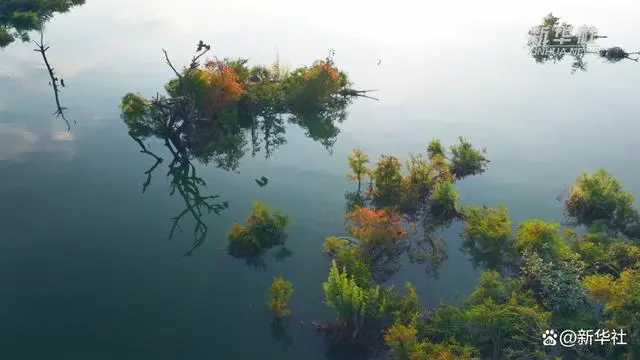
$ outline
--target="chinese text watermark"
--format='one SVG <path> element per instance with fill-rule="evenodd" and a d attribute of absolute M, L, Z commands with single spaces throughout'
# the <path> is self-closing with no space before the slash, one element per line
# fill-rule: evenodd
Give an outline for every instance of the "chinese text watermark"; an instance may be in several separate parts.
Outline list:
<path fill-rule="evenodd" d="M 619 330 L 599 329 L 595 330 L 591 329 L 587 330 L 581 329 L 576 331 L 570 330 L 565 330 L 561 332 L 554 330 L 546 330 L 542 335 L 543 341 L 543 345 L 548 346 L 555 346 L 559 343 L 561 346 L 569 348 L 577 345 L 582 346 L 586 346 L 610 344 L 615 346 L 618 345 L 627 345 L 625 337 L 628 335 L 621 329 Z"/>
<path fill-rule="evenodd" d="M 606 37 L 607 36 L 599 36 L 597 28 L 590 26 L 584 26 L 577 28 L 575 32 L 573 26 L 566 24 L 561 25 L 545 26 L 537 26 L 530 29 L 529 34 L 529 45 L 534 55 L 559 55 L 564 54 L 579 55 L 591 51 L 597 50 L 594 44 L 595 40 Z"/>

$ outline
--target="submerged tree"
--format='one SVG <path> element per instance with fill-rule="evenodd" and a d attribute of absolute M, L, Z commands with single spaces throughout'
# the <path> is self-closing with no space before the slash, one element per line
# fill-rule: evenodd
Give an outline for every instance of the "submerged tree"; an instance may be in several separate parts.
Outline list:
<path fill-rule="evenodd" d="M 331 267 L 327 281 L 323 284 L 325 299 L 325 304 L 334 310 L 336 314 L 337 321 L 328 327 L 328 341 L 334 346 L 341 345 L 353 348 L 362 348 L 369 352 L 376 352 L 384 342 L 383 333 L 394 324 L 415 323 L 422 314 L 422 308 L 415 289 L 411 283 L 406 284 L 404 293 L 397 292 L 393 286 L 384 288 L 369 279 L 359 279 L 348 271 L 346 267 L 340 265 L 334 260 Z"/>
<path fill-rule="evenodd" d="M 293 284 L 281 277 L 275 277 L 272 282 L 269 297 L 268 306 L 274 316 L 274 319 L 278 322 L 285 317 L 292 313 L 288 307 L 288 302 L 294 291 Z"/>
<path fill-rule="evenodd" d="M 620 47 L 615 47 L 600 49 L 595 46 L 596 40 L 608 37 L 600 35 L 595 27 L 586 25 L 576 28 L 572 25 L 563 21 L 551 13 L 543 18 L 540 24 L 530 29 L 529 34 L 528 46 L 532 57 L 537 63 L 556 63 L 571 58 L 571 70 L 574 74 L 577 70 L 586 71 L 587 66 L 585 55 L 596 55 L 608 62 L 615 63 L 627 59 L 638 62 L 638 58 L 631 56 L 640 52 L 628 53 Z"/>
<path fill-rule="evenodd" d="M 168 140 L 175 146 L 191 153 L 192 157 L 206 164 L 212 163 L 228 170 L 237 169 L 237 160 L 244 155 L 247 135 L 251 137 L 252 153 L 260 150 L 262 145 L 267 156 L 284 141 L 285 119 L 304 127 L 308 130 L 308 136 L 326 144 L 332 142 L 338 131 L 325 131 L 319 130 L 345 118 L 333 114 L 336 106 L 342 114 L 355 97 L 365 96 L 363 91 L 353 90 L 346 74 L 336 68 L 331 56 L 316 62 L 310 67 L 303 67 L 282 75 L 278 65 L 274 71 L 262 66 L 247 67 L 247 59 L 227 59 L 219 60 L 215 57 L 201 64 L 200 59 L 210 50 L 210 46 L 202 43 L 189 66 L 179 72 L 170 62 L 165 51 L 166 61 L 174 71 L 176 77 L 165 85 L 168 96 L 159 95 L 151 99 L 147 99 L 138 94 L 127 94 L 122 100 L 123 116 L 131 134 L 140 139 L 145 139 L 153 136 Z"/>
<path fill-rule="evenodd" d="M 85 0 L 10 0 L 0 2 L 0 48 L 6 47 L 17 39 L 19 39 L 26 42 L 30 40 L 29 32 L 42 29 L 45 23 L 51 19 L 57 13 L 64 13 L 70 11 L 73 7 L 85 4 Z"/>
<path fill-rule="evenodd" d="M 195 176 L 195 161 L 205 165 L 211 164 L 226 171 L 237 171 L 240 160 L 250 148 L 253 156 L 261 150 L 269 158 L 274 150 L 286 142 L 285 129 L 287 122 L 306 128 L 308 136 L 330 148 L 338 134 L 335 123 L 344 120 L 347 106 L 357 97 L 366 97 L 366 91 L 354 90 L 345 73 L 336 68 L 332 54 L 308 67 L 286 71 L 277 63 L 270 68 L 263 66 L 248 67 L 246 59 L 219 59 L 215 56 L 205 61 L 205 56 L 211 49 L 210 45 L 200 42 L 190 64 L 180 71 L 172 64 L 165 50 L 165 60 L 176 76 L 165 85 L 166 95 L 158 95 L 148 99 L 139 94 L 129 93 L 124 96 L 120 105 L 123 120 L 129 129 L 129 135 L 141 146 L 142 152 L 153 156 L 157 162 L 146 172 L 147 178 L 143 190 L 149 185 L 151 174 L 162 161 L 162 157 L 150 151 L 144 140 L 158 138 L 169 151 L 173 159 L 171 164 L 191 172 L 186 181 L 179 180 L 177 188 L 187 204 L 187 210 L 175 218 L 170 238 L 178 227 L 178 222 L 185 214 L 191 214 L 198 225 L 194 233 L 194 249 L 204 241 L 208 229 L 201 216 L 210 212 L 220 213 L 229 204 L 219 201 L 218 196 L 200 196 L 200 187 L 204 186 L 202 179 Z M 262 180 L 257 183 L 261 186 L 267 182 Z"/>
<path fill-rule="evenodd" d="M 456 343 L 434 343 L 426 339 L 419 339 L 417 328 L 413 325 L 394 324 L 385 333 L 385 340 L 389 348 L 389 355 L 392 360 L 479 360 L 478 351 L 472 347 L 468 346 L 462 346 Z"/>
<path fill-rule="evenodd" d="M 280 247 L 280 251 L 276 255 L 276 259 L 283 259 L 291 255 L 291 251 L 285 247 L 287 236 L 284 229 L 289 225 L 290 221 L 288 216 L 281 214 L 279 210 L 271 210 L 262 203 L 257 201 L 253 203 L 252 213 L 247 219 L 246 225 L 234 222 L 227 234 L 229 239 L 227 250 L 230 255 L 235 258 L 244 259 L 247 264 L 259 267 L 264 267 L 265 263 L 263 258 L 265 253 L 275 247 Z"/>
<path fill-rule="evenodd" d="M 570 221 L 567 225 L 583 227 L 580 233 L 573 228 L 561 228 L 560 224 L 536 219 L 523 221 L 513 236 L 508 228 L 508 219 L 505 212 L 470 206 L 473 211 L 466 211 L 467 224 L 462 238 L 473 259 L 489 268 L 502 269 L 505 249 L 516 248 L 516 256 L 512 263 L 516 265 L 508 274 L 510 279 L 497 281 L 499 273 L 482 274 L 479 288 L 486 288 L 480 293 L 477 288 L 468 300 L 477 305 L 487 293 L 495 301 L 505 301 L 509 294 L 528 297 L 534 306 L 548 313 L 548 325 L 556 329 L 607 329 L 609 333 L 614 327 L 630 336 L 638 331 L 633 314 L 637 313 L 636 304 L 640 302 L 640 294 L 634 286 L 637 282 L 635 271 L 640 263 L 640 248 L 637 236 L 638 217 L 631 194 L 625 191 L 618 180 L 604 170 L 580 175 L 569 189 L 569 196 L 565 203 L 565 213 Z M 591 347 L 582 345 L 561 350 L 568 358 L 601 359 L 631 359 L 637 357 L 639 348 L 618 346 Z M 449 309 L 434 318 L 462 319 L 462 312 L 455 313 Z M 599 308 L 593 308 L 589 301 L 601 303 L 605 308 L 602 316 L 598 317 Z M 439 320 L 439 327 L 447 326 L 457 328 L 450 323 Z M 439 339 L 435 326 L 432 336 Z"/>
<path fill-rule="evenodd" d="M 378 286 L 360 286 L 353 277 L 349 275 L 333 261 L 327 281 L 323 285 L 325 296 L 325 303 L 335 311 L 339 322 L 343 325 L 343 328 L 351 333 L 351 339 L 356 339 L 363 329 L 367 330 L 371 330 L 371 323 L 379 321 L 388 313 L 388 294 Z"/>
<path fill-rule="evenodd" d="M 426 157 L 421 154 L 411 154 L 404 167 L 397 157 L 389 155 L 382 155 L 374 166 L 369 169 L 368 158 L 361 149 L 356 149 L 349 157 L 348 162 L 352 172 L 347 176 L 359 184 L 356 192 L 346 194 L 347 206 L 347 219 L 356 220 L 364 225 L 374 224 L 376 219 L 380 220 L 387 219 L 373 227 L 369 226 L 369 232 L 354 232 L 348 227 L 351 236 L 356 239 L 355 244 L 360 250 L 362 259 L 368 263 L 373 271 L 379 265 L 384 265 L 382 272 L 376 270 L 373 274 L 375 281 L 385 281 L 399 269 L 399 260 L 403 254 L 407 254 L 411 261 L 428 265 L 427 271 L 436 277 L 439 266 L 447 257 L 444 239 L 436 233 L 442 228 L 450 226 L 454 221 L 463 219 L 456 188 L 455 182 L 469 176 L 478 175 L 484 172 L 489 161 L 485 156 L 485 151 L 474 148 L 465 138 L 459 138 L 457 143 L 450 147 L 450 154 L 446 153 L 440 141 L 434 140 L 427 146 Z M 362 184 L 368 177 L 368 185 L 363 189 Z M 372 236 L 376 239 L 367 239 Z"/>
<path fill-rule="evenodd" d="M 502 277 L 496 272 L 483 273 L 479 284 L 462 306 L 443 303 L 427 314 L 425 322 L 419 327 L 422 336 L 436 342 L 454 342 L 478 349 L 482 358 L 497 360 L 502 359 L 546 359 L 540 336 L 548 326 L 550 314 L 537 306 L 534 298 L 522 289 L 521 282 Z"/>
<path fill-rule="evenodd" d="M 640 214 L 633 206 L 634 198 L 631 193 L 624 191 L 619 181 L 602 169 L 594 173 L 584 173 L 579 176 L 575 184 L 569 188 L 569 195 L 565 203 L 565 214 L 574 221 L 575 225 L 582 225 L 588 228 L 605 232 L 613 236 L 623 236 L 635 241 L 640 241 Z"/>
<path fill-rule="evenodd" d="M 463 210 L 465 225 L 461 235 L 462 239 L 462 249 L 470 255 L 473 264 L 476 268 L 481 267 L 491 270 L 501 271 L 517 265 L 517 254 L 512 235 L 511 223 L 506 206 L 502 206 L 495 208 L 484 206 L 465 206 Z"/>
<path fill-rule="evenodd" d="M 395 359 L 545 359 L 549 356 L 540 339 L 546 329 L 588 329 L 616 327 L 631 339 L 638 336 L 637 306 L 640 302 L 636 270 L 640 268 L 639 219 L 632 195 L 625 191 L 617 179 L 603 170 L 582 174 L 570 188 L 565 207 L 569 227 L 539 219 L 524 220 L 513 232 L 507 208 L 472 205 L 459 206 L 452 186 L 455 179 L 484 172 L 487 161 L 482 152 L 464 143 L 455 147 L 449 160 L 440 141 L 433 141 L 427 148 L 427 160 L 416 154 L 407 160 L 407 171 L 403 173 L 400 161 L 392 156 L 382 156 L 376 165 L 370 169 L 366 155 L 358 149 L 348 159 L 352 171 L 347 177 L 359 183 L 359 190 L 347 199 L 360 201 L 348 207 L 346 228 L 350 236 L 325 238 L 324 251 L 335 258 L 330 277 L 337 286 L 325 287 L 332 300 L 328 302 L 345 324 L 356 324 L 372 333 L 383 328 L 390 358 Z M 395 264 L 400 255 L 409 251 L 415 227 L 427 234 L 438 226 L 446 226 L 455 220 L 463 221 L 462 246 L 476 266 L 486 269 L 473 293 L 460 305 L 443 303 L 430 311 L 422 311 L 414 289 L 408 287 L 406 296 L 399 298 L 392 288 L 381 288 L 379 283 L 389 279 L 399 268 L 394 266 L 380 277 L 380 264 Z M 579 345 L 560 352 L 569 358 L 594 359 L 636 359 L 639 347 L 591 347 Z M 592 305 L 595 300 L 605 306 L 601 317 Z M 355 309 L 361 309 L 369 317 L 355 317 Z M 577 225 L 587 231 L 577 232 Z M 352 298 L 365 300 L 359 303 Z"/>
<path fill-rule="evenodd" d="M 624 270 L 617 279 L 610 275 L 606 274 L 590 275 L 583 280 L 590 299 L 604 305 L 603 318 L 607 331 L 613 330 L 619 333 L 623 332 L 621 341 L 630 345 L 626 351 L 621 351 L 613 346 L 608 347 L 608 352 L 614 354 L 627 353 L 630 358 L 637 359 L 640 355 L 640 346 L 637 342 L 638 336 L 640 336 L 640 268 Z"/>

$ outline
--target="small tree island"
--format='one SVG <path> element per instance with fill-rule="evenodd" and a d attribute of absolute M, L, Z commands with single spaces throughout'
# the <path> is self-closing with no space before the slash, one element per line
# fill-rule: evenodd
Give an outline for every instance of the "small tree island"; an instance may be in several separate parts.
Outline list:
<path fill-rule="evenodd" d="M 286 141 L 286 124 L 293 124 L 305 130 L 306 136 L 318 142 L 330 151 L 339 133 L 338 124 L 347 118 L 347 106 L 359 97 L 368 97 L 364 91 L 354 89 L 346 73 L 336 67 L 332 52 L 325 58 L 292 70 L 285 68 L 277 61 L 270 66 L 259 65 L 249 66 L 247 59 L 219 59 L 215 56 L 207 57 L 212 47 L 200 40 L 189 65 L 179 70 L 170 61 L 168 53 L 164 51 L 165 61 L 175 74 L 165 85 L 165 95 L 157 95 L 149 99 L 140 94 L 128 93 L 123 96 L 120 106 L 121 116 L 128 129 L 129 135 L 141 147 L 141 152 L 154 157 L 155 163 L 145 172 L 147 178 L 143 186 L 143 193 L 150 184 L 152 174 L 164 159 L 144 144 L 149 139 L 159 139 L 172 158 L 167 175 L 171 184 L 171 194 L 177 193 L 184 199 L 185 208 L 174 220 L 169 235 L 171 239 L 184 216 L 191 215 L 196 222 L 193 244 L 187 255 L 191 253 L 206 240 L 208 227 L 202 217 L 207 214 L 219 214 L 230 206 L 217 195 L 203 195 L 200 190 L 206 183 L 197 174 L 193 162 L 214 166 L 226 171 L 237 171 L 240 159 L 251 149 L 251 157 L 262 151 L 267 158 Z M 255 182 L 260 186 L 266 186 L 268 179 L 263 177 Z"/>

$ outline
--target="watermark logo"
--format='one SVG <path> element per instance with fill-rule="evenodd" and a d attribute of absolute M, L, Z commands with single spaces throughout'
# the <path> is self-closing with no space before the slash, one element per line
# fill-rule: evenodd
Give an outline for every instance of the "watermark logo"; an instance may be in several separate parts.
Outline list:
<path fill-rule="evenodd" d="M 597 39 L 607 37 L 605 36 L 600 36 L 597 29 L 592 26 L 582 26 L 576 29 L 572 26 L 567 24 L 558 24 L 549 26 L 544 25 L 531 28 L 529 32 L 529 39 L 528 44 L 531 50 L 534 55 L 557 55 L 566 54 L 577 55 L 598 50 L 598 47 L 594 44 Z"/>
<path fill-rule="evenodd" d="M 543 345 L 548 346 L 555 346 L 557 343 L 556 338 L 558 337 L 557 332 L 556 334 L 554 330 L 547 330 L 542 334 L 543 340 Z"/>
<path fill-rule="evenodd" d="M 589 329 L 587 330 L 581 329 L 576 331 L 572 330 L 563 330 L 558 336 L 558 332 L 554 330 L 546 330 L 543 334 L 543 346 L 556 346 L 559 339 L 559 342 L 562 347 L 569 348 L 576 346 L 586 346 L 610 344 L 615 346 L 618 345 L 628 345 L 625 341 L 625 336 L 627 335 L 622 329 L 618 330 L 600 329 L 595 330 Z"/>

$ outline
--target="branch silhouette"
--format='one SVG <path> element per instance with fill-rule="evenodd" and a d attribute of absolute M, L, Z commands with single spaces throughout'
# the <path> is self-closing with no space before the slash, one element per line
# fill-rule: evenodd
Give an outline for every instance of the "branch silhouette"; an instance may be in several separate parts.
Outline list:
<path fill-rule="evenodd" d="M 205 214 L 219 214 L 229 206 L 216 195 L 203 195 L 201 188 L 207 184 L 198 176 L 193 161 L 206 165 L 213 164 L 224 171 L 237 171 L 240 159 L 251 149 L 252 157 L 261 150 L 268 159 L 275 149 L 286 142 L 285 131 L 287 123 L 297 125 L 305 130 L 307 136 L 321 143 L 330 151 L 340 130 L 336 124 L 342 122 L 347 116 L 346 108 L 355 97 L 366 97 L 367 92 L 353 89 L 345 73 L 339 71 L 330 58 L 315 62 L 311 68 L 305 67 L 281 76 L 279 71 L 270 70 L 263 66 L 246 67 L 247 59 L 222 59 L 212 56 L 204 63 L 203 58 L 212 47 L 200 40 L 189 64 L 179 67 L 174 64 L 167 50 L 162 48 L 163 60 L 173 73 L 165 88 L 166 94 L 145 98 L 139 94 L 127 93 L 123 98 L 120 106 L 122 118 L 129 129 L 129 134 L 140 147 L 142 152 L 154 158 L 155 162 L 145 173 L 146 179 L 143 185 L 143 192 L 150 186 L 152 174 L 164 160 L 148 149 L 142 141 L 151 137 L 159 138 L 172 155 L 167 174 L 170 180 L 170 194 L 180 194 L 186 207 L 174 218 L 169 233 L 170 240 L 178 230 L 182 231 L 181 223 L 186 216 L 195 219 L 193 246 L 185 255 L 189 255 L 204 242 L 209 228 L 203 218 Z M 268 180 L 264 177 L 255 182 L 261 187 L 267 184 Z"/>
<path fill-rule="evenodd" d="M 219 216 L 228 206 L 227 201 L 217 202 L 213 202 L 221 197 L 214 195 L 203 196 L 199 188 L 207 185 L 203 179 L 197 176 L 195 167 L 190 160 L 182 155 L 173 148 L 169 140 L 165 139 L 164 145 L 169 149 L 173 156 L 173 160 L 169 165 L 169 170 L 167 176 L 170 180 L 170 195 L 174 195 L 176 192 L 183 198 L 186 207 L 176 216 L 172 218 L 172 224 L 168 238 L 170 240 L 174 237 L 176 229 L 183 231 L 180 222 L 186 215 L 191 215 L 196 223 L 194 230 L 194 241 L 191 248 L 185 253 L 185 257 L 191 255 L 195 249 L 199 247 L 204 241 L 208 232 L 208 226 L 202 218 L 204 215 L 214 213 Z M 140 139 L 130 134 L 130 135 L 141 148 L 141 152 L 153 157 L 156 161 L 145 173 L 147 177 L 143 185 L 143 194 L 150 184 L 152 174 L 165 159 L 157 155 L 148 149 Z"/>
<path fill-rule="evenodd" d="M 52 85 L 57 109 L 54 113 L 57 117 L 62 118 L 65 122 L 67 126 L 67 131 L 71 131 L 70 123 L 66 118 L 64 113 L 68 108 L 61 106 L 59 95 L 60 91 L 59 84 L 59 79 L 55 76 L 55 72 L 53 67 L 51 67 L 46 54 L 50 47 L 44 43 L 44 31 L 40 29 L 40 42 L 33 41 L 37 48 L 32 50 L 40 53 L 43 59 L 49 75 L 50 79 L 50 84 Z M 64 80 L 60 80 L 60 84 L 64 87 Z M 74 119 L 74 125 L 76 122 Z"/>

